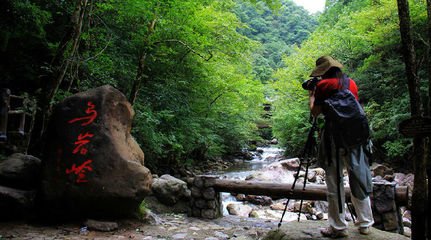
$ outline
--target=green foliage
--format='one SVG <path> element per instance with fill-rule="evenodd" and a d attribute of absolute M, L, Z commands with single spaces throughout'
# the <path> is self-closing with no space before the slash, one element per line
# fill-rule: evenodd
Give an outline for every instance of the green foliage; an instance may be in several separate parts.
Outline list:
<path fill-rule="evenodd" d="M 315 28 L 317 25 L 316 16 L 310 15 L 302 8 L 297 6 L 291 1 L 282 0 L 279 7 L 274 11 L 262 4 L 252 5 L 246 2 L 241 2 L 235 10 L 241 21 L 248 26 L 240 31 L 248 37 L 261 43 L 260 48 L 255 52 L 254 59 L 254 66 L 253 71 L 257 79 L 266 82 L 270 79 L 273 72 L 279 68 L 285 66 L 282 60 L 282 56 L 290 51 L 292 45 L 298 45 L 302 43 Z"/>
<path fill-rule="evenodd" d="M 147 204 L 144 199 L 140 204 L 138 210 L 138 217 L 139 219 L 143 219 L 147 216 L 148 212 L 148 208 Z"/>
<path fill-rule="evenodd" d="M 57 102 L 74 93 L 107 84 L 114 86 L 129 97 L 138 90 L 134 107 L 136 112 L 133 133 L 146 154 L 146 162 L 154 170 L 163 165 L 186 164 L 235 152 L 247 146 L 248 140 L 258 138 L 255 122 L 260 116 L 262 103 L 264 99 L 262 82 L 254 80 L 252 68 L 254 50 L 260 45 L 240 32 L 244 25 L 233 11 L 237 3 L 232 0 L 210 1 L 180 0 L 125 0 L 89 1 L 87 5 L 80 5 L 84 20 L 81 27 L 73 16 L 78 8 L 79 1 L 47 1 L 43 0 L 19 1 L 7 1 L 1 3 L 0 51 L 5 54 L 4 62 L 0 64 L 3 86 L 11 87 L 11 83 L 17 83 L 13 92 L 31 89 L 31 94 L 43 94 L 59 69 L 63 68 L 63 63 L 71 63 L 52 101 Z M 63 39 L 74 39 L 70 36 L 80 37 L 72 55 L 71 41 L 64 43 Z M 274 10 L 279 6 L 279 0 L 265 0 L 265 4 Z M 260 1 L 253 1 L 258 6 Z"/>
<path fill-rule="evenodd" d="M 133 134 L 141 145 L 146 155 L 146 163 L 152 170 L 178 164 L 188 164 L 234 152 L 246 146 L 248 140 L 255 137 L 256 131 L 254 122 L 259 116 L 263 93 L 261 83 L 252 79 L 251 67 L 252 53 L 257 44 L 236 31 L 243 26 L 231 9 L 235 6 L 233 1 L 228 0 L 212 2 L 180 1 L 130 1 L 121 2 L 109 1 L 98 5 L 99 14 L 111 31 L 104 30 L 102 26 L 94 29 L 89 33 L 94 41 L 94 48 L 87 51 L 90 60 L 85 64 L 86 72 L 79 84 L 79 88 L 84 89 L 101 84 L 110 84 L 118 87 L 127 94 L 131 91 L 131 87 L 137 75 L 136 70 L 139 58 L 145 55 L 144 77 L 138 99 L 134 106 L 136 113 L 133 130 Z M 153 23 L 155 28 L 149 28 Z M 90 57 L 98 54 L 97 58 Z M 102 52 L 105 46 L 109 46 Z"/>
<path fill-rule="evenodd" d="M 407 139 L 404 139 L 400 138 L 402 139 L 397 139 L 392 141 L 390 140 L 386 141 L 383 145 L 383 147 L 386 151 L 388 157 L 394 159 L 400 158 L 400 156 L 405 156 L 409 149 L 413 147 L 412 141 Z"/>
<path fill-rule="evenodd" d="M 91 2 L 85 8 L 84 21 L 75 54 L 71 57 L 70 42 L 63 45 L 62 39 L 76 27 L 70 17 L 76 8 L 76 1 L 8 0 L 0 2 L 0 51 L 4 57 L 0 64 L 1 86 L 11 87 L 15 95 L 24 90 L 33 95 L 41 95 L 61 63 L 73 62 L 65 75 L 65 80 L 52 101 L 59 101 L 73 93 L 108 84 L 120 89 L 126 96 L 132 96 L 138 88 L 134 107 L 136 112 L 133 133 L 146 154 L 146 163 L 153 169 L 174 164 L 192 164 L 196 161 L 222 156 L 246 147 L 249 140 L 259 139 L 256 123 L 262 116 L 262 102 L 275 100 L 272 125 L 274 134 L 287 149 L 288 154 L 296 153 L 302 148 L 309 126 L 308 93 L 301 88 L 302 81 L 307 79 L 316 58 L 326 54 L 332 55 L 345 65 L 344 71 L 356 80 L 370 120 L 376 145 L 389 157 L 400 158 L 410 150 L 409 140 L 402 139 L 397 130 L 397 123 L 409 116 L 409 102 L 401 54 L 396 3 L 391 0 L 327 1 L 326 11 L 321 15 L 309 15 L 301 8 L 286 0 L 245 1 L 227 0 L 214 1 L 176 0 L 111 0 Z M 422 59 L 426 52 L 426 10 L 424 1 L 411 1 L 411 11 L 415 42 L 418 58 Z M 425 66 L 421 65 L 418 73 L 421 80 L 427 78 Z M 421 95 L 427 96 L 427 82 L 421 81 Z"/>
<path fill-rule="evenodd" d="M 2 54 L 2 60 L 0 66 L 0 72 L 1 80 L 0 87 L 9 87 L 15 94 L 24 90 L 33 91 L 42 85 L 35 80 L 39 75 L 43 74 L 42 67 L 47 60 L 50 54 L 47 42 L 47 38 L 45 28 L 51 21 L 51 15 L 50 13 L 31 1 L 21 0 L 11 1 L 7 0 L 0 3 L 0 37 L 0 51 Z"/>

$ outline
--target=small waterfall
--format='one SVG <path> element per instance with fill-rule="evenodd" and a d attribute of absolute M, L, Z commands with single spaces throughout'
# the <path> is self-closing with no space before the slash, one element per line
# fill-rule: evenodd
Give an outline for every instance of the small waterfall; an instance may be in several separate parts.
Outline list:
<path fill-rule="evenodd" d="M 262 147 L 258 148 L 253 154 L 253 160 L 239 160 L 230 168 L 216 174 L 222 178 L 227 179 L 245 180 L 247 176 L 251 174 L 255 171 L 259 170 L 272 163 L 278 160 L 278 156 L 283 155 L 284 151 L 280 148 L 271 146 L 269 147 Z M 223 202 L 223 215 L 229 215 L 226 206 L 231 203 L 238 203 L 235 197 L 228 193 L 221 193 Z"/>

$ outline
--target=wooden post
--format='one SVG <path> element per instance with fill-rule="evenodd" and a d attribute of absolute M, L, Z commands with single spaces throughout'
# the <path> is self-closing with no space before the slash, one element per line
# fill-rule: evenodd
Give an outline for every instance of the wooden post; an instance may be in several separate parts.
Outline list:
<path fill-rule="evenodd" d="M 8 115 L 10 98 L 10 94 L 11 94 L 9 89 L 0 89 L 0 142 L 6 142 L 7 140 L 7 129 Z"/>

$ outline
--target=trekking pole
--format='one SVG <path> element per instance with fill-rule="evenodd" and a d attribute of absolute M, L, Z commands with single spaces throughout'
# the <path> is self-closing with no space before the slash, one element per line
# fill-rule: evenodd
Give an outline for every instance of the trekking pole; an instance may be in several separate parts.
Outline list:
<path fill-rule="evenodd" d="M 294 181 L 288 194 L 292 195 L 296 185 L 297 179 L 298 181 L 300 171 L 303 164 L 303 158 L 307 159 L 306 166 L 305 180 L 304 181 L 303 192 L 305 189 L 305 183 L 307 178 L 309 165 L 310 161 L 310 157 L 312 153 L 313 148 L 316 144 L 314 136 L 314 133 L 317 129 L 317 122 L 316 118 L 313 118 L 312 122 L 312 126 L 310 130 L 308 135 L 307 140 L 302 153 L 299 159 L 300 159 L 299 166 L 296 173 L 294 180 Z M 289 203 L 291 198 L 289 197 L 285 205 L 284 212 L 283 210 L 282 216 L 279 223 L 278 224 L 278 228 L 280 228 Z M 299 222 L 300 212 L 301 214 L 302 204 L 303 200 L 301 198 L 300 209 L 298 219 Z"/>

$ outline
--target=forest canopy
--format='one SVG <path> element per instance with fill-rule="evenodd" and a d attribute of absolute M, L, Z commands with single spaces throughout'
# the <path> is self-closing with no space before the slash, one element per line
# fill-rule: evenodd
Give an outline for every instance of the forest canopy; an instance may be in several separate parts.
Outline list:
<path fill-rule="evenodd" d="M 155 171 L 159 167 L 180 164 L 187 164 L 235 153 L 247 147 L 249 142 L 259 140 L 256 123 L 262 116 L 264 97 L 264 82 L 270 78 L 274 70 L 282 66 L 281 55 L 288 51 L 292 44 L 298 44 L 306 38 L 316 24 L 314 18 L 307 19 L 305 10 L 296 6 L 289 1 L 197 1 L 191 0 L 171 1 L 147 0 L 103 1 L 81 0 L 76 1 L 9 0 L 1 2 L 0 38 L 2 87 L 10 88 L 14 94 L 28 93 L 38 101 L 38 111 L 34 137 L 35 141 L 42 138 L 51 107 L 64 98 L 78 92 L 106 84 L 116 87 L 128 97 L 136 112 L 132 133 L 146 153 L 146 164 Z M 286 30 L 279 32 L 272 26 L 276 23 Z"/>
<path fill-rule="evenodd" d="M 302 148 L 309 126 L 308 93 L 301 88 L 301 82 L 307 79 L 316 58 L 322 55 L 331 55 L 344 64 L 344 71 L 358 83 L 360 96 L 370 120 L 378 157 L 382 159 L 403 159 L 411 149 L 411 140 L 402 137 L 397 130 L 398 123 L 409 116 L 409 102 L 401 50 L 397 8 L 396 2 L 388 0 L 357 0 L 353 1 L 327 0 L 325 12 L 312 15 L 289 0 L 244 1 L 238 0 L 199 1 L 191 0 L 104 0 L 51 1 L 41 0 L 8 0 L 0 2 L 0 61 L 1 87 L 8 87 L 17 95 L 25 93 L 37 100 L 38 113 L 32 141 L 37 143 L 43 136 L 51 107 L 66 97 L 85 90 L 107 84 L 114 86 L 124 93 L 132 104 L 136 113 L 132 133 L 146 154 L 146 163 L 153 170 L 166 166 L 179 164 L 183 165 L 234 154 L 261 140 L 256 124 L 266 120 L 273 128 L 273 134 L 290 155 L 295 155 Z M 419 61 L 425 58 L 427 47 L 425 32 L 427 18 L 425 1 L 410 1 L 414 40 Z M 425 64 L 420 64 L 418 73 L 421 80 L 423 100 L 427 102 Z M 269 120 L 262 117 L 264 104 L 273 104 L 273 118 Z M 30 150 L 37 154 L 38 144 Z"/>

